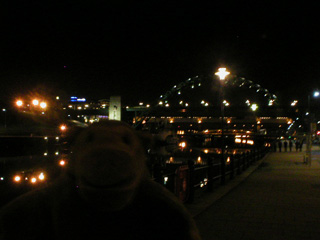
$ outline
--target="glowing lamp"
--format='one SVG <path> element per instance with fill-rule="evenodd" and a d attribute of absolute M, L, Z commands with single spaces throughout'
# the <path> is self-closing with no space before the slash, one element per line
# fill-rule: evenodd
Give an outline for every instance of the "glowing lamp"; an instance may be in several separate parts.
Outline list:
<path fill-rule="evenodd" d="M 20 182 L 21 181 L 21 177 L 18 175 L 14 177 L 14 181 L 16 182 Z"/>
<path fill-rule="evenodd" d="M 45 102 L 41 102 L 40 105 L 41 108 L 44 109 L 47 107 L 47 103 Z"/>
<path fill-rule="evenodd" d="M 39 105 L 39 101 L 36 99 L 35 98 L 32 102 L 33 105 L 35 106 Z"/>
<path fill-rule="evenodd" d="M 60 125 L 60 130 L 62 131 L 66 131 L 67 128 L 66 125 L 62 124 L 64 125 Z"/>
<path fill-rule="evenodd" d="M 59 164 L 60 166 L 64 166 L 66 164 L 65 160 L 60 160 Z"/>
<path fill-rule="evenodd" d="M 251 107 L 252 111 L 256 111 L 258 109 L 258 105 L 256 104 L 252 104 Z"/>
<path fill-rule="evenodd" d="M 44 174 L 41 172 L 38 177 L 40 181 L 41 180 L 44 180 L 45 178 Z"/>
<path fill-rule="evenodd" d="M 18 100 L 17 102 L 16 100 L 16 104 L 19 108 L 20 107 L 23 105 L 23 101 L 22 100 Z"/>
<path fill-rule="evenodd" d="M 218 76 L 219 76 L 220 80 L 225 80 L 226 76 L 230 74 L 230 72 L 226 71 L 226 68 L 220 68 L 217 70 L 219 71 L 214 74 Z"/>

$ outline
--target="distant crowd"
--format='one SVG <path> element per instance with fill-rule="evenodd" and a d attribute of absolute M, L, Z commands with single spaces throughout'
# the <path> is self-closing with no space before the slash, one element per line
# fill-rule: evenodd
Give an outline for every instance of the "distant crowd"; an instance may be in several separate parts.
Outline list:
<path fill-rule="evenodd" d="M 273 148 L 274 152 L 278 152 L 276 151 L 283 152 L 281 151 L 288 152 L 292 152 L 294 146 L 297 153 L 299 151 L 301 152 L 304 141 L 303 139 L 301 140 L 295 139 L 297 140 L 286 139 L 282 139 L 284 140 L 279 140 L 274 142 L 273 144 Z"/>

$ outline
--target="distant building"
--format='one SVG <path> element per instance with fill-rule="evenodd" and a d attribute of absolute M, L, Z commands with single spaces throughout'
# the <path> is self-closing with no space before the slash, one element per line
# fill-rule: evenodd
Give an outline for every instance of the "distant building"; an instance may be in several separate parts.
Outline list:
<path fill-rule="evenodd" d="M 97 101 L 89 100 L 85 99 L 87 98 L 80 98 L 73 96 L 73 98 L 72 96 L 65 107 L 64 105 L 64 110 L 66 110 L 66 114 L 69 119 L 71 119 L 86 123 L 91 123 L 100 121 L 102 119 L 108 119 L 109 117 L 109 106 L 110 100 L 108 99 L 102 99 Z"/>

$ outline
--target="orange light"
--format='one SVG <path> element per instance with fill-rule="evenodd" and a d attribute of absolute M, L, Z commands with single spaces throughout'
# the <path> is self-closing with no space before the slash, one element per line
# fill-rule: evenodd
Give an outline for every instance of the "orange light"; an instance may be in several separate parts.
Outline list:
<path fill-rule="evenodd" d="M 183 149 L 186 147 L 186 142 L 180 142 L 179 146 Z"/>
<path fill-rule="evenodd" d="M 21 177 L 18 175 L 17 174 L 14 178 L 15 183 L 16 182 L 20 182 L 21 181 Z"/>
<path fill-rule="evenodd" d="M 34 177 L 31 178 L 31 183 L 34 183 L 32 184 L 36 183 L 37 179 Z"/>
<path fill-rule="evenodd" d="M 32 102 L 34 106 L 35 104 L 35 106 L 39 105 L 39 101 L 36 99 L 35 98 Z"/>
<path fill-rule="evenodd" d="M 61 126 L 60 124 L 60 130 L 62 131 L 66 131 L 67 128 L 66 125 L 62 124 Z"/>
<path fill-rule="evenodd" d="M 23 101 L 21 100 L 17 100 L 16 103 L 17 106 L 20 107 L 23 105 Z"/>
<path fill-rule="evenodd" d="M 45 102 L 41 102 L 40 105 L 41 108 L 44 109 L 47 107 L 47 103 Z"/>
<path fill-rule="evenodd" d="M 65 160 L 60 160 L 59 164 L 60 166 L 64 166 L 66 164 Z"/>

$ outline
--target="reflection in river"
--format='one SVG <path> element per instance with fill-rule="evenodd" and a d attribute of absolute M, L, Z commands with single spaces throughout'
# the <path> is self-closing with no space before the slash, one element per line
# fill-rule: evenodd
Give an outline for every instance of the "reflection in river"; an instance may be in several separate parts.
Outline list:
<path fill-rule="evenodd" d="M 28 136 L 7 136 L 5 137 L 0 137 L 0 190 L 1 194 L 0 207 L 17 196 L 33 189 L 45 186 L 56 178 L 60 174 L 61 170 L 67 162 L 65 155 L 61 150 L 61 139 L 57 136 L 36 136 L 32 137 Z"/>

